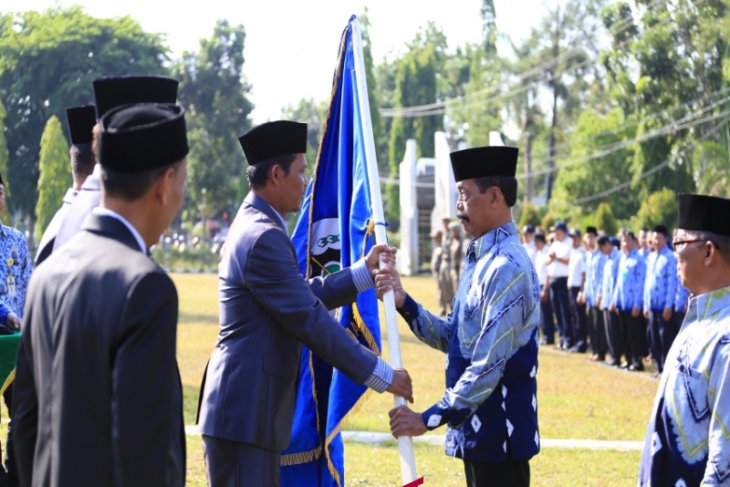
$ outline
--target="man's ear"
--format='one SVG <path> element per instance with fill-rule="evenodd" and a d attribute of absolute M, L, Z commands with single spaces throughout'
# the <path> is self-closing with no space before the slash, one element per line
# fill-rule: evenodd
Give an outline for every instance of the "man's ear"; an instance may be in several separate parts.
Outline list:
<path fill-rule="evenodd" d="M 159 199 L 164 206 L 168 205 L 171 192 L 175 183 L 175 167 L 169 166 L 155 183 L 155 185 Z"/>

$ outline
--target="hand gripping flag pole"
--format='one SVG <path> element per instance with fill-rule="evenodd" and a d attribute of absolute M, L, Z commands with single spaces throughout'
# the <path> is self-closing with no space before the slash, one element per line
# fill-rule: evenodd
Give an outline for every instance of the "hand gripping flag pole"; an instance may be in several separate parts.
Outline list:
<path fill-rule="evenodd" d="M 376 244 L 387 244 L 387 237 L 385 229 L 382 202 L 372 126 L 361 37 L 361 29 L 358 19 L 351 19 L 353 50 L 357 85 L 358 103 L 363 123 L 363 133 L 365 144 L 365 153 L 372 207 L 372 215 L 375 222 L 375 238 Z M 396 311 L 393 291 L 389 291 L 383 297 L 391 365 L 395 368 L 402 368 L 402 364 Z M 409 486 L 415 486 L 422 484 L 422 478 L 417 480 L 412 438 L 407 436 L 400 436 L 398 440 L 401 463 L 401 474 L 403 482 Z M 407 405 L 405 399 L 401 397 L 395 397 L 395 406 Z"/>

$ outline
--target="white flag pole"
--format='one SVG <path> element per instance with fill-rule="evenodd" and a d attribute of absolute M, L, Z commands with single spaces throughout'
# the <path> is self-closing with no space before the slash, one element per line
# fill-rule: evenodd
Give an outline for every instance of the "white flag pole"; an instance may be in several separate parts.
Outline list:
<path fill-rule="evenodd" d="M 361 36 L 361 29 L 358 19 L 353 19 L 351 23 L 352 27 L 352 38 L 358 96 L 358 101 L 362 122 L 367 170 L 372 207 L 375 224 L 375 239 L 377 244 L 387 244 L 379 176 L 372 127 L 372 123 L 367 88 L 366 75 Z M 383 296 L 391 365 L 395 368 L 402 368 L 400 345 L 397 323 L 397 317 L 393 290 Z M 412 438 L 408 436 L 403 436 L 398 438 L 401 463 L 401 472 L 403 483 L 409 483 L 416 480 L 415 458 L 413 448 Z M 405 405 L 407 401 L 403 398 L 395 396 L 395 406 Z"/>

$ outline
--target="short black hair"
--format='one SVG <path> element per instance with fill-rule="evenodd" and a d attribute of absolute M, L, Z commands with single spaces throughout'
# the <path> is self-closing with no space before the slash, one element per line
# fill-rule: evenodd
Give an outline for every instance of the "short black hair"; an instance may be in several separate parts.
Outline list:
<path fill-rule="evenodd" d="M 653 232 L 662 234 L 666 238 L 669 234 L 667 227 L 663 225 L 657 225 L 653 228 Z"/>
<path fill-rule="evenodd" d="M 625 236 L 629 237 L 633 240 L 635 240 L 637 239 L 634 233 L 631 229 L 625 229 L 622 231 L 622 235 Z"/>
<path fill-rule="evenodd" d="M 475 178 L 475 181 L 478 186 L 481 193 L 483 193 L 488 189 L 495 186 L 499 188 L 504 196 L 506 203 L 509 207 L 513 207 L 515 205 L 517 196 L 517 182 L 516 178 L 507 176 L 489 176 L 485 177 Z"/>
<path fill-rule="evenodd" d="M 86 177 L 92 173 L 96 162 L 91 143 L 71 145 L 70 150 L 69 150 L 73 174 L 77 177 Z"/>
<path fill-rule="evenodd" d="M 249 185 L 252 188 L 259 188 L 264 186 L 266 182 L 269 169 L 275 165 L 280 165 L 286 174 L 288 174 L 292 163 L 295 159 L 297 154 L 288 154 L 277 156 L 256 163 L 249 166 L 246 173 Z"/>
<path fill-rule="evenodd" d="M 539 232 L 534 235 L 534 237 L 535 241 L 539 241 L 543 243 L 547 243 L 546 242 L 545 234 L 540 232 Z"/>
<path fill-rule="evenodd" d="M 149 171 L 129 173 L 125 172 L 121 172 L 102 165 L 101 168 L 101 179 L 105 192 L 110 196 L 128 201 L 133 201 L 142 197 L 154 183 L 158 179 L 170 168 L 178 170 L 182 160 L 171 164 L 153 169 Z"/>
<path fill-rule="evenodd" d="M 599 247 L 603 247 L 606 244 L 611 242 L 609 237 L 605 235 L 601 235 L 597 240 L 597 243 Z"/>

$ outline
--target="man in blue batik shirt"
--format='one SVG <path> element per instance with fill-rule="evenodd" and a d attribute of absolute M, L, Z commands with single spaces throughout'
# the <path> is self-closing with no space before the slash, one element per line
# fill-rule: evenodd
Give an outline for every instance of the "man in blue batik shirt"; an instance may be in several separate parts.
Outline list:
<path fill-rule="evenodd" d="M 645 263 L 638 250 L 638 242 L 632 231 L 626 230 L 622 233 L 621 242 L 621 256 L 619 261 L 612 307 L 611 311 L 618 316 L 620 328 L 613 330 L 610 340 L 615 343 L 614 347 L 619 355 L 622 350 L 627 359 L 629 371 L 643 371 L 642 359 L 646 348 L 644 344 L 646 327 L 644 323 L 642 314 L 643 306 L 643 288 L 645 273 Z M 625 350 L 623 344 L 627 345 Z"/>
<path fill-rule="evenodd" d="M 447 423 L 446 454 L 463 459 L 468 486 L 496 485 L 529 486 L 529 459 L 540 451 L 537 416 L 536 381 L 538 344 L 537 333 L 540 316 L 538 279 L 529 257 L 520 242 L 510 211 L 516 200 L 517 181 L 514 177 L 518 150 L 511 147 L 485 147 L 453 152 L 451 159 L 458 190 L 457 214 L 467 232 L 474 237 L 467 250 L 464 270 L 455 300 L 454 310 L 447 319 L 442 319 L 426 310 L 405 293 L 396 274 L 379 273 L 376 281 L 380 295 L 392 286 L 395 292 L 396 306 L 416 336 L 430 346 L 447 353 L 446 391 L 438 402 L 420 414 L 404 406 L 390 411 L 392 433 L 395 437 L 420 435 Z"/>
<path fill-rule="evenodd" d="M 599 294 L 599 289 L 602 278 L 603 266 L 606 257 L 597 244 L 597 228 L 590 226 L 586 230 L 586 234 L 585 238 L 589 251 L 587 255 L 586 274 L 586 281 L 584 293 L 584 298 L 587 306 L 589 329 L 589 338 L 591 347 L 593 354 L 590 360 L 597 361 L 604 361 L 606 352 L 605 326 L 602 312 L 597 305 L 597 298 Z"/>
<path fill-rule="evenodd" d="M 10 320 L 6 319 L 6 323 L 14 327 L 19 324 L 17 317 L 22 319 L 26 291 L 32 270 L 32 262 L 25 238 L 22 233 L 15 229 L 4 225 L 0 221 L 0 302 L 8 308 Z M 11 438 L 12 421 L 8 427 L 8 439 L 5 446 L 7 454 L 5 461 L 5 468 L 0 467 L 0 483 L 7 474 L 7 481 L 9 485 L 17 485 L 17 472 L 15 466 L 14 453 Z M 5 189 L 1 174 L 0 176 L 0 214 L 5 210 Z M 12 385 L 5 390 L 3 395 L 7 408 L 11 410 L 12 400 Z"/>
<path fill-rule="evenodd" d="M 662 372 L 668 351 L 677 333 L 677 327 L 672 317 L 677 283 L 676 266 L 676 260 L 671 249 L 667 245 L 668 230 L 665 226 L 659 225 L 654 228 L 652 236 L 654 243 L 655 251 L 647 260 L 647 266 L 644 290 L 644 314 L 648 322 L 649 331 L 651 338 L 652 356 L 656 362 L 658 374 Z"/>
<path fill-rule="evenodd" d="M 639 487 L 666 486 L 730 485 L 730 356 L 730 225 L 725 217 L 730 211 L 730 199 L 680 193 L 678 209 L 679 222 L 674 242 L 679 278 L 691 294 L 685 320 L 669 351 L 651 414 L 641 462 Z"/>
<path fill-rule="evenodd" d="M 608 350 L 612 358 L 608 365 L 616 366 L 620 366 L 620 356 L 617 355 L 618 351 L 614 347 L 615 344 L 609 339 L 616 328 L 621 327 L 616 315 L 610 312 L 611 305 L 613 304 L 613 298 L 618 268 L 619 253 L 618 248 L 621 244 L 614 238 L 610 238 L 603 236 L 598 239 L 599 248 L 605 257 L 601 279 L 597 293 L 597 306 L 602 311 L 603 315 L 605 330 L 604 340 L 605 338 Z"/>

